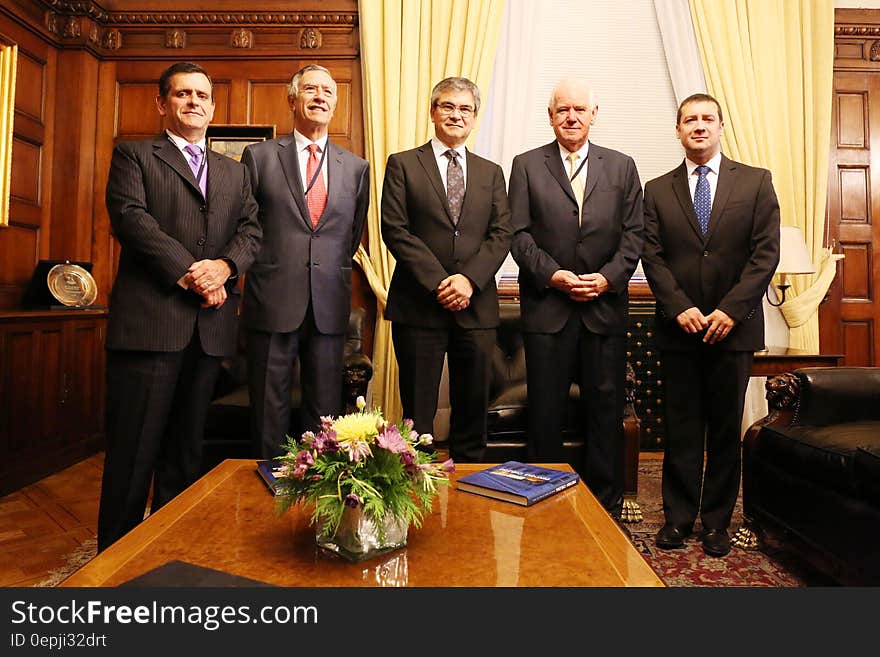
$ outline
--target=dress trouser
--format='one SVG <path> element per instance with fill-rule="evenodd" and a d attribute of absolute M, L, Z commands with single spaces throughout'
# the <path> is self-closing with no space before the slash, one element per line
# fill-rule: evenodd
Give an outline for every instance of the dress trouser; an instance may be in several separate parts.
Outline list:
<path fill-rule="evenodd" d="M 726 529 L 729 525 L 739 491 L 741 467 L 741 427 L 745 396 L 754 352 L 723 350 L 709 344 L 695 351 L 662 351 L 666 431 L 662 481 L 662 497 L 666 522 L 689 531 L 699 514 L 704 529 Z"/>
<path fill-rule="evenodd" d="M 319 426 L 321 417 L 338 415 L 342 406 L 342 385 L 343 381 L 345 334 L 320 334 L 315 325 L 311 304 L 298 331 L 275 333 L 253 330 L 247 332 L 248 383 L 251 412 L 251 427 L 253 451 L 256 458 L 270 459 L 282 454 L 287 435 L 297 438 L 305 431 L 314 430 Z M 300 361 L 300 385 L 301 393 L 299 426 L 291 426 L 292 391 L 294 386 L 294 364 L 298 357 Z"/>
<path fill-rule="evenodd" d="M 594 333 L 584 326 L 578 313 L 572 313 L 564 328 L 558 333 L 524 333 L 528 398 L 528 435 L 529 459 L 538 462 L 567 462 L 563 444 L 563 433 L 571 384 L 577 382 L 580 390 L 577 425 L 585 443 L 585 458 L 583 464 L 574 464 L 585 482 L 606 510 L 617 516 L 622 509 L 624 485 L 624 446 L 623 423 L 626 388 L 625 338 L 621 335 L 606 335 Z"/>
<path fill-rule="evenodd" d="M 196 480 L 200 473 L 205 422 L 222 358 L 203 353 L 197 329 L 188 346 L 179 352 L 154 352 L 111 350 L 107 351 L 106 446 L 98 524 L 98 549 L 103 550 L 142 521 L 152 481 L 154 486 L 151 510 L 156 511 Z"/>
<path fill-rule="evenodd" d="M 418 433 L 433 433 L 433 423 L 437 408 L 444 358 L 448 358 L 450 409 L 450 423 L 449 442 L 450 456 L 455 462 L 482 462 L 486 446 L 487 434 L 487 420 L 491 366 L 491 354 L 495 344 L 496 329 L 464 329 L 454 324 L 447 328 L 424 328 L 393 322 L 392 327 L 392 339 L 399 366 L 399 385 L 404 417 L 411 418 Z"/>

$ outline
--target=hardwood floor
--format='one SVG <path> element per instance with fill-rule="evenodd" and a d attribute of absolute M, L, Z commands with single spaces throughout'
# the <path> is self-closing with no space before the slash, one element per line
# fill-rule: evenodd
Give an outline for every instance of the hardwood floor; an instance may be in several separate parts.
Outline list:
<path fill-rule="evenodd" d="M 34 586 L 48 578 L 53 570 L 63 567 L 77 549 L 96 539 L 98 509 L 103 463 L 103 451 L 43 480 L 0 498 L 0 586 Z"/>

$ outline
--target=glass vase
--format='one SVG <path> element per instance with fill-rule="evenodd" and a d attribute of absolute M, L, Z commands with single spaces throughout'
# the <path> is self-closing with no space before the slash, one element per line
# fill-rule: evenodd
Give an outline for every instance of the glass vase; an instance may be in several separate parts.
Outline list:
<path fill-rule="evenodd" d="M 338 554 L 349 561 L 361 561 L 406 546 L 409 525 L 407 521 L 389 513 L 377 524 L 363 512 L 363 507 L 354 508 L 346 507 L 335 533 L 331 532 L 323 519 L 319 519 L 316 526 L 316 541 L 318 546 Z"/>

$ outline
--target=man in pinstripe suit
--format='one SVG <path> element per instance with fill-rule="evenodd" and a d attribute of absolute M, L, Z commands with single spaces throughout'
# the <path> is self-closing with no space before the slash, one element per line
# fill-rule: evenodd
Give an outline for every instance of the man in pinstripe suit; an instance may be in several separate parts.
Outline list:
<path fill-rule="evenodd" d="M 121 247 L 117 275 L 111 294 L 107 334 L 107 441 L 98 526 L 98 548 L 102 551 L 142 520 L 152 480 L 154 487 L 151 511 L 155 511 L 193 482 L 198 475 L 205 418 L 222 357 L 234 353 L 238 294 L 234 282 L 251 264 L 260 245 L 261 231 L 247 172 L 243 165 L 206 149 L 206 130 L 214 114 L 213 85 L 207 73 L 197 65 L 185 62 L 172 65 L 160 77 L 157 104 L 166 132 L 152 140 L 119 143 L 114 149 L 105 198 L 113 232 Z"/>

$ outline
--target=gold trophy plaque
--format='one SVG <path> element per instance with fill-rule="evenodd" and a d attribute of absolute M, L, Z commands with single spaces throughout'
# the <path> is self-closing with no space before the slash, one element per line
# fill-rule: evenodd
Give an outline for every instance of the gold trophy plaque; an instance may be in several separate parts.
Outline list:
<path fill-rule="evenodd" d="M 78 307 L 85 307 L 93 304 L 97 296 L 97 288 L 95 280 L 87 270 L 80 266 L 68 262 L 53 266 L 49 271 L 47 277 L 48 288 L 55 299 L 65 306 Z"/>

